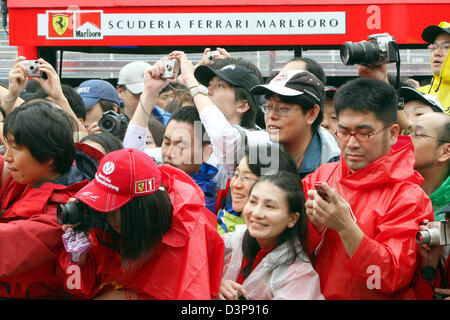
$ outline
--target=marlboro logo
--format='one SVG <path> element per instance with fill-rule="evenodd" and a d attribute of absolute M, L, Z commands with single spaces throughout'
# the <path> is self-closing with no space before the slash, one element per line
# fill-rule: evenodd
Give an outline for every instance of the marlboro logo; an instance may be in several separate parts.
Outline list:
<path fill-rule="evenodd" d="M 95 11 L 83 11 L 80 10 L 76 11 L 67 11 L 63 12 L 59 11 L 47 11 L 48 19 L 48 33 L 47 38 L 70 39 L 103 39 L 103 34 L 101 28 L 102 11 L 99 10 Z"/>

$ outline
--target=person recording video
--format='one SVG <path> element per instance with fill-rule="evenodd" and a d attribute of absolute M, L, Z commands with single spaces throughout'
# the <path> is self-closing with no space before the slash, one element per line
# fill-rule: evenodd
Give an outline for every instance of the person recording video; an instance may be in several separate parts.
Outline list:
<path fill-rule="evenodd" d="M 64 276 L 64 289 L 72 296 L 90 299 L 160 299 L 167 300 L 190 299 L 210 299 L 218 294 L 223 263 L 224 244 L 216 229 L 215 217 L 206 209 L 201 190 L 186 173 L 169 165 L 157 166 L 150 156 L 136 149 L 129 148 L 111 152 L 104 157 L 99 165 L 95 178 L 75 195 L 76 201 L 59 207 L 58 218 L 65 232 L 63 239 L 65 249 L 61 250 L 59 257 L 59 266 Z M 71 282 L 74 268 L 79 271 L 79 286 Z"/>

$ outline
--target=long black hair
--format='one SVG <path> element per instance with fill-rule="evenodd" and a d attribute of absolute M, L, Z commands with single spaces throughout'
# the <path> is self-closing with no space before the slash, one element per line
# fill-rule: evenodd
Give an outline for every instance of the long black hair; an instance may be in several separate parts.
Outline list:
<path fill-rule="evenodd" d="M 121 213 L 121 230 L 120 234 L 115 231 L 110 227 L 104 232 L 100 229 L 96 229 L 95 233 L 99 242 L 119 252 L 122 259 L 122 267 L 125 269 L 135 267 L 136 261 L 141 260 L 145 261 L 150 257 L 165 234 L 169 231 L 172 221 L 173 207 L 168 194 L 166 190 L 158 190 L 153 193 L 145 196 L 135 197 L 129 202 L 120 208 Z"/>
<path fill-rule="evenodd" d="M 273 174 L 279 171 L 286 171 L 295 174 L 297 173 L 297 167 L 294 161 L 289 154 L 282 150 L 279 145 L 266 143 L 268 144 L 261 144 L 249 146 L 247 145 L 244 152 L 248 167 L 252 173 L 259 177 L 259 176 L 267 174 Z"/>
<path fill-rule="evenodd" d="M 273 175 L 269 175 L 261 176 L 255 183 L 250 190 L 250 194 L 256 185 L 263 182 L 269 182 L 280 188 L 285 192 L 289 213 L 299 213 L 299 217 L 292 229 L 287 227 L 278 237 L 276 248 L 277 247 L 286 242 L 288 243 L 288 248 L 291 252 L 293 257 L 290 263 L 294 262 L 301 252 L 297 251 L 295 244 L 298 239 L 301 243 L 306 236 L 307 232 L 307 225 L 305 203 L 305 199 L 301 182 L 297 175 L 286 171 L 281 171 Z M 242 271 L 244 278 L 247 278 L 250 273 L 256 256 L 261 249 L 256 239 L 251 236 L 247 229 L 244 234 L 242 246 L 244 257 L 249 263 Z"/>

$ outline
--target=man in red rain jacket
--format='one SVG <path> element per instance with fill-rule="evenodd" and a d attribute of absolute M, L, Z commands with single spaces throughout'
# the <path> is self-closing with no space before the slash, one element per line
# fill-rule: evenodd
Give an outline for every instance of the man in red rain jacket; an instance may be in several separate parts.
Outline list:
<path fill-rule="evenodd" d="M 364 78 L 359 78 L 346 83 L 336 92 L 335 105 L 339 125 L 335 132 L 342 154 L 339 163 L 325 164 L 303 179 L 303 185 L 308 198 L 306 205 L 309 222 L 307 245 L 308 252 L 315 255 L 315 268 L 319 275 L 322 293 L 326 299 L 414 299 L 415 295 L 409 285 L 417 266 L 417 253 L 418 247 L 415 237 L 420 222 L 425 219 L 433 220 L 433 212 L 431 202 L 420 186 L 424 179 L 414 170 L 414 156 L 412 143 L 410 137 L 398 136 L 399 128 L 396 122 L 397 97 L 394 89 L 383 81 Z M 320 184 L 327 195 L 328 201 L 316 191 L 316 184 Z"/>

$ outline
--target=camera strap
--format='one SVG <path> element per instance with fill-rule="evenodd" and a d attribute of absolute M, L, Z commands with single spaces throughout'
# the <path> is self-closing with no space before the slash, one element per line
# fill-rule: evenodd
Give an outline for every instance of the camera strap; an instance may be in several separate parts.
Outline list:
<path fill-rule="evenodd" d="M 13 98 L 9 99 L 9 100 L 4 97 L 3 99 L 5 103 L 9 104 L 10 103 L 16 100 L 19 96 L 22 90 L 20 85 L 19 83 L 19 87 L 18 90 L 16 94 Z"/>

